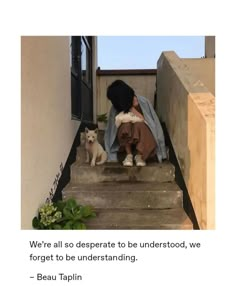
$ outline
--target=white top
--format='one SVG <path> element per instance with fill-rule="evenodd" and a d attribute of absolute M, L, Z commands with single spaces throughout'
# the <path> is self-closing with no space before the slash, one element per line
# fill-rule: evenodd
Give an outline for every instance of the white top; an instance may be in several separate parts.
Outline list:
<path fill-rule="evenodd" d="M 123 111 L 121 112 L 117 115 L 116 114 L 115 120 L 115 124 L 117 128 L 123 123 L 127 123 L 129 122 L 133 123 L 138 122 L 143 122 L 145 121 L 133 113 L 132 112 L 124 113 Z"/>

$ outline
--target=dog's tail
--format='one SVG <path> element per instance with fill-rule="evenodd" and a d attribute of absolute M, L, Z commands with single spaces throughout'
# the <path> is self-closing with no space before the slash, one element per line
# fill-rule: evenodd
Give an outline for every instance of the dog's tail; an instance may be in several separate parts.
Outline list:
<path fill-rule="evenodd" d="M 96 162 L 96 165 L 100 165 L 104 164 L 107 160 L 108 155 L 107 157 L 107 152 L 104 151 L 101 156 L 101 160 L 98 162 Z"/>

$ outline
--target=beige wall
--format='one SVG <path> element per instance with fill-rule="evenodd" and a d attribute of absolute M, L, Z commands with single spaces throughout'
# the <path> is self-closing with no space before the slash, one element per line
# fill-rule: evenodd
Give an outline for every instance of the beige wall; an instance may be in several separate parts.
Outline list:
<path fill-rule="evenodd" d="M 215 225 L 215 188 L 214 179 L 215 157 L 215 98 L 208 90 L 192 70 L 173 52 L 164 52 L 158 61 L 157 92 L 157 99 L 158 113 L 161 120 L 165 122 L 180 166 L 182 171 L 185 182 L 201 229 L 214 229 Z"/>
<path fill-rule="evenodd" d="M 70 78 L 70 60 L 69 37 L 22 37 L 21 42 L 21 57 L 22 61 L 21 82 L 21 151 L 22 159 L 21 170 L 22 174 L 21 197 L 21 208 L 22 212 L 21 223 L 23 229 L 30 229 L 33 216 L 35 215 L 40 204 L 44 203 L 49 194 L 50 189 L 54 187 L 53 183 L 56 176 L 60 171 L 60 163 L 64 165 L 68 156 L 75 136 L 80 123 L 71 120 Z"/>
<path fill-rule="evenodd" d="M 107 99 L 106 95 L 107 87 L 114 81 L 118 79 L 120 79 L 124 81 L 134 89 L 136 94 L 144 96 L 148 98 L 152 103 L 153 105 L 154 99 L 154 95 L 156 88 L 156 75 L 98 75 L 97 78 L 97 114 L 99 114 L 109 112 L 111 105 L 110 101 Z"/>
<path fill-rule="evenodd" d="M 182 59 L 183 63 L 185 63 L 191 70 L 195 75 L 207 88 L 214 96 L 215 94 L 215 59 L 213 58 L 204 58 L 202 59 Z"/>

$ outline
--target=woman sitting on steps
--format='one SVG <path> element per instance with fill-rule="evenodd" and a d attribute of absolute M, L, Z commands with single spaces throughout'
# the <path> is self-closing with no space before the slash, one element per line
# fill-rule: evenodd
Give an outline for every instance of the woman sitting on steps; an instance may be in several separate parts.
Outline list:
<path fill-rule="evenodd" d="M 104 140 L 105 148 L 108 155 L 108 161 L 117 161 L 117 152 L 126 151 L 126 157 L 123 162 L 123 166 L 133 166 L 133 157 L 135 162 L 136 166 L 145 166 L 147 159 L 157 156 L 159 162 L 166 158 L 166 149 L 163 131 L 159 120 L 149 100 L 142 96 L 135 95 L 134 91 L 131 87 L 121 80 L 116 80 L 107 88 L 107 98 L 111 101 L 112 105 L 109 115 L 107 126 L 105 133 Z M 134 152 L 135 158 L 133 155 Z"/>

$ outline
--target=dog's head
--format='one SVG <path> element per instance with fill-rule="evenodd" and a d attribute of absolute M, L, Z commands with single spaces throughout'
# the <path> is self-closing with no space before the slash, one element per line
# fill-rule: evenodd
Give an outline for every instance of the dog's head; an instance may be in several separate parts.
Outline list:
<path fill-rule="evenodd" d="M 97 141 L 98 129 L 93 130 L 89 130 L 86 126 L 85 131 L 86 141 L 90 144 L 95 143 L 93 142 Z"/>

